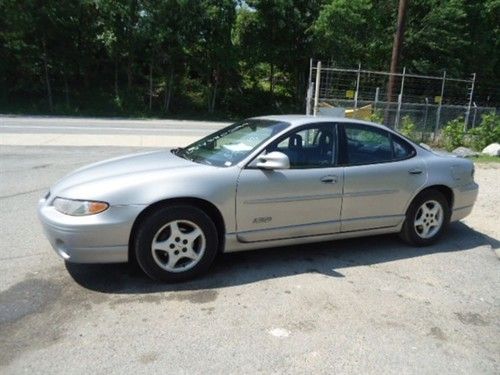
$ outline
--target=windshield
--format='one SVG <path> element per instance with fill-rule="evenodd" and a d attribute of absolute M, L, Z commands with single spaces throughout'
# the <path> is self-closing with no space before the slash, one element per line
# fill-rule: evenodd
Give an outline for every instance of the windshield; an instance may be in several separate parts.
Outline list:
<path fill-rule="evenodd" d="M 229 126 L 214 133 L 182 149 L 176 150 L 176 155 L 195 162 L 222 167 L 229 167 L 237 163 L 243 159 L 264 142 L 290 125 L 289 123 L 262 119 L 263 120 L 252 119 L 242 121 Z"/>

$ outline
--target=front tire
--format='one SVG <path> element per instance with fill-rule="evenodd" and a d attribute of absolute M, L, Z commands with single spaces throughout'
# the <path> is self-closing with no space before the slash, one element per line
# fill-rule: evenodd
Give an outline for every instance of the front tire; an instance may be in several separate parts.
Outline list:
<path fill-rule="evenodd" d="M 218 245 L 218 237 L 215 225 L 208 215 L 198 208 L 184 205 L 178 205 L 159 208 L 141 222 L 135 237 L 134 248 L 137 261 L 142 270 L 152 279 L 169 282 L 182 281 L 190 279 L 208 270 L 217 253 Z"/>
<path fill-rule="evenodd" d="M 436 190 L 427 190 L 418 195 L 413 201 L 407 211 L 405 221 L 399 236 L 406 242 L 412 245 L 421 246 L 427 246 L 435 243 L 446 229 L 450 220 L 450 208 L 446 197 L 440 192 Z"/>

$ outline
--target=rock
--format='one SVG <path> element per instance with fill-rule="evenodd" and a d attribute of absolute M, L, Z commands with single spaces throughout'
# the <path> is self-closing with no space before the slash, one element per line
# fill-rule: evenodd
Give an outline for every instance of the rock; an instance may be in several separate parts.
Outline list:
<path fill-rule="evenodd" d="M 468 158 L 469 157 L 475 157 L 479 156 L 480 153 L 474 151 L 468 148 L 464 147 L 458 147 L 452 151 L 452 153 L 460 157 Z"/>
<path fill-rule="evenodd" d="M 493 143 L 489 145 L 482 150 L 482 153 L 491 156 L 500 156 L 500 144 L 498 143 Z"/>

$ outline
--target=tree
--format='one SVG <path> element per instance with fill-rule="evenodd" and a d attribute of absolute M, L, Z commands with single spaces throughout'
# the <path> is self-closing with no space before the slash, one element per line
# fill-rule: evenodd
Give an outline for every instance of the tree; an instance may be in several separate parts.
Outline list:
<path fill-rule="evenodd" d="M 207 101 L 208 113 L 214 112 L 219 88 L 224 83 L 224 79 L 235 66 L 235 55 L 231 36 L 232 28 L 236 18 L 236 2 L 233 0 L 201 0 L 198 5 L 199 15 L 198 23 L 199 27 L 198 32 L 198 37 L 192 50 L 192 63 L 194 68 L 207 84 L 208 90 Z"/>
<path fill-rule="evenodd" d="M 410 2 L 408 18 L 406 42 L 403 51 L 403 60 L 407 68 L 417 73 L 434 74 L 444 69 L 452 76 L 463 76 L 464 68 L 463 52 L 469 46 L 469 37 L 466 26 L 467 20 L 463 0 L 420 0 Z"/>
<path fill-rule="evenodd" d="M 317 0 L 280 0 L 276 1 L 266 0 L 253 0 L 246 2 L 252 11 L 256 12 L 255 19 L 248 31 L 249 35 L 243 36 L 242 40 L 256 39 L 261 43 L 256 51 L 262 60 L 269 64 L 269 76 L 270 88 L 272 92 L 276 83 L 274 77 L 277 70 L 285 73 L 285 86 L 294 97 L 298 103 L 303 103 L 305 80 L 309 58 L 313 52 L 312 34 L 310 29 L 319 12 L 323 1 Z M 241 34 L 245 35 L 245 30 L 241 30 Z"/>

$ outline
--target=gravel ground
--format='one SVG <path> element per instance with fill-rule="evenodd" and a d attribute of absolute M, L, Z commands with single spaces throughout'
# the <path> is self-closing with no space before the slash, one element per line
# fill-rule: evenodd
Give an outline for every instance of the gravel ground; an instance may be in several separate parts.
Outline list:
<path fill-rule="evenodd" d="M 209 274 L 192 282 L 170 285 L 155 283 L 126 265 L 66 265 L 56 256 L 43 236 L 36 217 L 36 201 L 56 179 L 80 165 L 130 151 L 126 149 L 3 146 L 0 150 L 0 371 L 4 374 L 27 373 L 152 373 L 323 373 L 500 374 L 500 284 L 499 261 L 494 251 L 499 249 L 500 221 L 500 169 L 492 165 L 478 166 L 476 176 L 480 189 L 478 201 L 472 214 L 462 222 L 453 224 L 439 244 L 423 249 L 410 248 L 391 235 L 223 255 Z"/>

